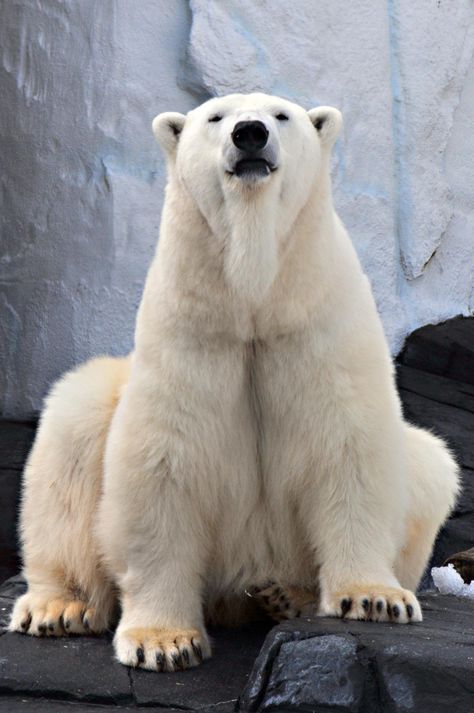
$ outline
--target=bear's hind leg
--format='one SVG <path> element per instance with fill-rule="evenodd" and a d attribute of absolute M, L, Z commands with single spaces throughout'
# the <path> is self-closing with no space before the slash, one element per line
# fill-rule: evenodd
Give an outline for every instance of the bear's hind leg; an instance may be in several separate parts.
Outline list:
<path fill-rule="evenodd" d="M 20 522 L 20 535 L 22 546 L 23 571 L 29 589 L 14 605 L 9 630 L 38 635 L 80 634 L 103 631 L 108 625 L 115 602 L 113 588 L 103 563 L 95 532 L 98 505 L 102 488 L 104 448 L 110 422 L 124 382 L 128 373 L 128 361 L 121 359 L 96 359 L 68 374 L 54 386 L 47 400 L 35 441 L 24 472 Z"/>
<path fill-rule="evenodd" d="M 443 441 L 424 430 L 407 424 L 409 471 L 409 512 L 407 520 L 405 543 L 396 561 L 396 575 L 404 587 L 416 591 L 429 560 L 437 533 L 453 508 L 459 489 L 459 468 Z"/>
<path fill-rule="evenodd" d="M 9 631 L 29 634 L 35 636 L 59 636 L 71 634 L 101 633 L 109 626 L 113 599 L 106 587 L 101 592 L 97 590 L 98 598 L 81 592 L 73 587 L 68 588 L 57 574 L 44 567 L 37 577 L 28 576 L 28 591 L 15 602 L 9 626 Z"/>

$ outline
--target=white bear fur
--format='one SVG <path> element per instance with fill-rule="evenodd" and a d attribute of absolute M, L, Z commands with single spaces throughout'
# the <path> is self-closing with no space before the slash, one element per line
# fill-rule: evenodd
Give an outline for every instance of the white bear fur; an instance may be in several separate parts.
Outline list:
<path fill-rule="evenodd" d="M 320 614 L 341 615 L 341 596 L 355 601 L 350 616 L 360 616 L 362 596 L 383 601 L 385 619 L 390 606 L 411 604 L 414 621 L 422 617 L 414 594 L 438 530 L 453 506 L 458 488 L 458 469 L 442 440 L 403 421 L 389 353 L 370 287 L 350 240 L 332 205 L 329 154 L 342 124 L 339 111 L 324 106 L 308 112 L 277 97 L 255 94 L 212 99 L 187 115 L 165 114 L 154 119 L 154 131 L 167 156 L 169 175 L 158 246 L 148 277 L 137 319 L 134 352 L 132 359 L 97 359 L 58 381 L 48 398 L 25 474 L 21 516 L 21 536 L 28 591 L 16 604 L 10 629 L 21 630 L 26 615 L 32 618 L 28 633 L 59 632 L 57 612 L 69 617 L 70 630 L 80 632 L 86 611 L 87 627 L 99 631 L 109 624 L 116 589 L 123 609 L 115 638 L 116 655 L 123 663 L 159 669 L 159 651 L 167 658 L 161 668 L 173 669 L 173 653 L 194 640 L 206 657 L 210 653 L 203 613 L 238 620 L 245 616 L 244 593 L 248 586 L 270 579 L 311 589 L 321 584 Z M 259 181 L 243 181 L 227 174 L 231 128 L 242 119 L 261 119 L 269 130 L 279 169 Z M 283 111 L 288 121 L 274 118 Z"/>

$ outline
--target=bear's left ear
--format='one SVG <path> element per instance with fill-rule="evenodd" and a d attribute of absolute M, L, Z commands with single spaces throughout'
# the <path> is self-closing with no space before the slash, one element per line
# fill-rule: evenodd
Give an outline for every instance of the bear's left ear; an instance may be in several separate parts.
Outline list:
<path fill-rule="evenodd" d="M 342 126 L 342 115 L 340 111 L 332 107 L 322 106 L 310 110 L 308 113 L 310 119 L 319 135 L 322 144 L 331 148 L 338 136 Z"/>
<path fill-rule="evenodd" d="M 180 135 L 184 126 L 186 116 L 176 112 L 165 112 L 156 116 L 152 123 L 153 132 L 158 143 L 169 156 L 174 155 L 178 144 Z"/>

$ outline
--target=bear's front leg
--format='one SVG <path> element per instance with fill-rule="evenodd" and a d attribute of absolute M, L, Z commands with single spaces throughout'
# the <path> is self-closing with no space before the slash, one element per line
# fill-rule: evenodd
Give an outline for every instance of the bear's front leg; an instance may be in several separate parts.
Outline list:
<path fill-rule="evenodd" d="M 160 458 L 159 452 L 172 452 L 170 443 L 166 449 L 162 433 L 156 428 L 149 437 L 145 428 L 139 436 L 133 423 L 125 419 L 122 428 L 120 413 L 110 435 L 111 443 L 107 451 L 105 487 L 99 518 L 99 528 L 102 543 L 119 587 L 122 612 L 121 619 L 114 638 L 116 657 L 125 665 L 159 671 L 175 671 L 197 665 L 212 654 L 203 621 L 202 586 L 209 546 L 206 514 L 200 506 L 201 500 L 188 473 L 183 472 L 179 454 Z"/>
<path fill-rule="evenodd" d="M 172 482 L 154 495 L 162 500 L 155 522 L 145 517 L 129 530 L 133 543 L 127 554 L 128 565 L 125 574 L 119 578 L 122 609 L 122 616 L 114 638 L 116 656 L 121 663 L 157 671 L 175 671 L 197 665 L 210 656 L 211 651 L 203 620 L 201 595 L 203 554 L 198 525 L 186 504 L 186 496 Z"/>
<path fill-rule="evenodd" d="M 126 517 L 127 541 L 123 543 L 126 571 L 118 578 L 121 594 L 122 616 L 114 638 L 117 660 L 126 665 L 160 671 L 174 671 L 197 665 L 212 654 L 204 626 L 202 608 L 202 578 L 206 546 L 198 518 L 198 509 L 184 490 L 165 474 L 157 474 L 155 483 L 142 484 L 132 496 L 128 506 L 134 515 Z M 151 502 L 156 512 L 150 513 Z"/>
<path fill-rule="evenodd" d="M 403 523 L 404 501 L 402 471 L 397 466 L 397 454 L 385 462 L 373 454 L 362 456 L 357 450 L 349 451 L 332 471 L 318 483 L 317 503 L 324 503 L 324 508 L 314 504 L 311 519 L 313 545 L 320 563 L 320 581 L 321 593 L 319 614 L 352 619 L 406 623 L 422 621 L 421 608 L 414 593 L 401 587 L 394 572 L 394 563 L 400 540 Z"/>
<path fill-rule="evenodd" d="M 141 486 L 133 495 L 133 501 L 129 505 L 134 514 L 128 521 L 128 539 L 130 544 L 125 544 L 126 571 L 119 579 L 121 595 L 122 616 L 113 641 L 118 661 L 126 665 L 160 671 L 175 671 L 197 665 L 211 654 L 210 644 L 204 627 L 202 607 L 202 579 L 204 567 L 204 554 L 207 549 L 199 518 L 199 509 L 186 492 L 167 474 L 158 473 L 153 487 Z M 151 502 L 156 511 L 147 516 Z"/>

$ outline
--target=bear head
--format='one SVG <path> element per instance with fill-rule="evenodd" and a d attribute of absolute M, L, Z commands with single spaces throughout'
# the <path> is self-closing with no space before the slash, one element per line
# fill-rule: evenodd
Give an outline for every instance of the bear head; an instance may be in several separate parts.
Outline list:
<path fill-rule="evenodd" d="M 273 96 L 253 92 L 248 95 L 236 94 L 211 99 L 185 115 L 172 112 L 161 113 L 153 121 L 154 134 L 167 156 L 171 181 L 180 181 L 209 225 L 213 234 L 226 244 L 226 273 L 232 286 L 255 302 L 261 300 L 276 276 L 281 245 L 290 232 L 295 220 L 308 199 L 324 169 L 327 173 L 330 150 L 341 128 L 342 118 L 339 111 L 331 107 L 320 107 L 307 111 L 295 103 Z"/>

